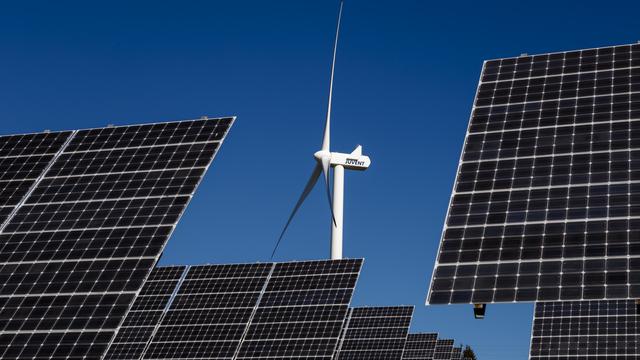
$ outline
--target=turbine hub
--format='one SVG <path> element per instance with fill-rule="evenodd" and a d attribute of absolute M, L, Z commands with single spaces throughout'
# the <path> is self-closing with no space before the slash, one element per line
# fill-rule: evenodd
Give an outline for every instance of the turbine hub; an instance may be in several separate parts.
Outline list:
<path fill-rule="evenodd" d="M 324 150 L 320 150 L 316 152 L 313 155 L 316 160 L 320 162 L 324 159 L 331 158 L 331 153 L 328 151 Z"/>

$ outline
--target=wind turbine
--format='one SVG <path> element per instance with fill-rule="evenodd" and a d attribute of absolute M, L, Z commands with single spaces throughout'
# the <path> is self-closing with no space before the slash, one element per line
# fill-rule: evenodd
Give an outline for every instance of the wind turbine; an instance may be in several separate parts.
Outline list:
<path fill-rule="evenodd" d="M 330 151 L 330 133 L 333 83 L 337 48 L 343 7 L 343 1 L 340 2 L 331 67 L 327 112 L 321 149 L 313 154 L 316 161 L 316 165 L 303 191 L 295 205 L 279 237 L 272 254 L 273 257 L 286 231 L 295 215 L 317 182 L 318 178 L 323 174 L 329 204 L 332 214 L 331 247 L 331 259 L 342 259 L 343 227 L 344 183 L 344 169 L 364 171 L 369 167 L 371 162 L 369 157 L 362 154 L 362 146 L 358 145 L 350 154 L 334 152 Z M 333 195 L 329 188 L 329 171 L 333 167 Z"/>

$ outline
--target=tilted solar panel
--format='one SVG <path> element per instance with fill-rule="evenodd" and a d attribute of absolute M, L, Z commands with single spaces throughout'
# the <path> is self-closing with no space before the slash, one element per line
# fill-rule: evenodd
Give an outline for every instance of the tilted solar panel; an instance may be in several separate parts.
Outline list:
<path fill-rule="evenodd" d="M 398 306 L 396 307 L 359 307 L 351 308 L 341 337 L 341 341 L 335 359 L 340 360 L 363 360 L 367 359 L 374 360 L 378 359 L 383 360 L 401 360 L 413 312 L 413 306 Z"/>
<path fill-rule="evenodd" d="M 451 359 L 451 355 L 453 350 L 454 340 L 450 339 L 438 339 L 436 342 L 433 359 L 436 360 L 447 360 Z"/>
<path fill-rule="evenodd" d="M 635 302 L 630 300 L 603 300 L 593 301 L 539 302 L 535 306 L 530 355 L 529 359 L 536 360 L 546 359 L 550 360 L 571 359 L 608 359 L 629 360 L 638 358 L 640 346 L 640 330 Z"/>
<path fill-rule="evenodd" d="M 485 61 L 475 100 L 453 191 L 428 299 L 429 304 L 534 301 L 625 299 L 640 298 L 640 140 L 640 44 L 619 46 Z"/>
<path fill-rule="evenodd" d="M 408 334 L 403 355 L 403 359 L 410 360 L 432 360 L 434 355 L 438 334 L 436 333 L 412 333 Z"/>
<path fill-rule="evenodd" d="M 460 347 L 455 347 L 452 349 L 451 356 L 451 360 L 461 360 L 462 358 L 462 348 Z"/>
<path fill-rule="evenodd" d="M 115 342 L 107 353 L 115 355 L 104 360 L 132 360 L 136 359 L 163 360 L 229 359 L 306 358 L 330 359 L 334 354 L 346 316 L 349 304 L 362 263 L 361 259 L 298 262 L 189 266 L 174 290 L 171 298 L 144 309 L 133 306 L 141 312 L 130 311 L 124 324 L 135 323 L 139 317 L 149 321 L 144 325 L 153 327 L 142 352 L 136 352 L 134 357 L 129 356 L 134 351 L 125 352 L 128 347 Z M 162 311 L 159 315 L 154 311 L 161 307 Z M 135 344 L 136 351 L 142 346 Z M 133 342 L 143 338 L 139 335 Z"/>
<path fill-rule="evenodd" d="M 96 360 L 101 358 L 146 278 L 233 121 L 226 118 L 36 134 L 0 137 L 0 162 L 6 162 L 0 171 L 1 194 L 0 228 L 0 359 L 71 359 Z"/>
<path fill-rule="evenodd" d="M 237 352 L 243 337 L 274 266 L 272 263 L 260 264 L 214 265 L 191 266 L 176 295 L 161 321 L 142 359 L 232 359 Z"/>
<path fill-rule="evenodd" d="M 285 359 L 291 358 L 302 359 L 331 359 L 334 355 L 353 292 L 362 264 L 362 259 L 311 261 L 304 262 L 276 263 L 268 284 L 237 355 L 236 359 L 270 359 L 274 358 Z"/>
<path fill-rule="evenodd" d="M 146 281 L 140 293 L 136 298 L 123 323 L 106 353 L 103 360 L 137 360 L 141 358 L 165 313 L 166 309 L 176 292 L 180 281 L 185 275 L 187 266 L 155 267 Z"/>

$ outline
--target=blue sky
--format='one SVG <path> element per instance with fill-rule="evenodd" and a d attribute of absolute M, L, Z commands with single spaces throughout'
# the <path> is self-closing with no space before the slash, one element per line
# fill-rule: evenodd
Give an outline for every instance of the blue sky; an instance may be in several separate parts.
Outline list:
<path fill-rule="evenodd" d="M 237 115 L 239 119 L 163 255 L 162 264 L 268 261 L 275 240 L 314 164 L 311 155 L 320 147 L 337 1 L 300 0 L 262 1 L 37 2 L 4 3 L 0 9 L 0 133 L 14 133 L 197 118 L 203 115 L 216 116 Z M 476 85 L 483 59 L 635 42 L 640 39 L 640 6 L 635 2 L 565 2 L 555 1 L 453 2 L 347 0 L 336 71 L 332 149 L 349 153 L 356 144 L 362 144 L 374 163 L 366 173 L 347 173 L 345 207 L 345 256 L 366 258 L 354 300 L 354 305 L 416 305 L 412 331 L 434 331 L 474 346 L 481 359 L 527 359 L 531 326 L 532 304 L 490 305 L 484 321 L 473 320 L 470 306 L 423 306 Z M 323 193 L 317 188 L 300 211 L 276 256 L 279 261 L 328 257 L 329 217 Z"/>

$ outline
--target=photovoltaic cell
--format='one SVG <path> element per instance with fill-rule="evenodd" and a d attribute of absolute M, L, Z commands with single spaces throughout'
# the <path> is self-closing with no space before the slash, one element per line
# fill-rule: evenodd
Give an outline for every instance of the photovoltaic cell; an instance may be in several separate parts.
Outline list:
<path fill-rule="evenodd" d="M 136 360 L 140 359 L 163 316 L 169 303 L 177 289 L 180 280 L 186 270 L 187 266 L 155 267 L 146 281 L 140 293 L 136 298 L 123 323 L 105 355 L 104 360 Z"/>
<path fill-rule="evenodd" d="M 453 350 L 454 340 L 448 339 L 440 339 L 436 341 L 433 360 L 447 360 L 451 359 L 452 352 Z"/>
<path fill-rule="evenodd" d="M 513 301 L 614 300 L 640 298 L 640 95 L 640 44 L 619 46 L 485 61 L 475 100 L 453 191 L 428 300 L 432 304 L 509 302 Z"/>
<path fill-rule="evenodd" d="M 436 333 L 412 333 L 408 334 L 402 359 L 411 360 L 432 360 L 434 355 L 438 334 Z"/>
<path fill-rule="evenodd" d="M 0 137 L 0 162 L 5 162 L 0 174 L 0 241 L 0 359 L 100 359 L 146 278 L 231 124 L 233 119 L 227 118 L 25 135 Z"/>
<path fill-rule="evenodd" d="M 635 302 L 628 300 L 605 300 L 603 301 L 586 301 L 542 302 L 536 303 L 535 308 L 530 355 L 529 359 L 547 359 L 551 360 L 568 359 L 611 359 L 626 360 L 637 359 L 640 347 L 640 329 Z"/>
<path fill-rule="evenodd" d="M 335 359 L 342 360 L 363 360 L 368 359 L 401 360 L 413 312 L 413 306 L 399 306 L 397 307 L 358 307 L 350 309 L 337 354 Z"/>

